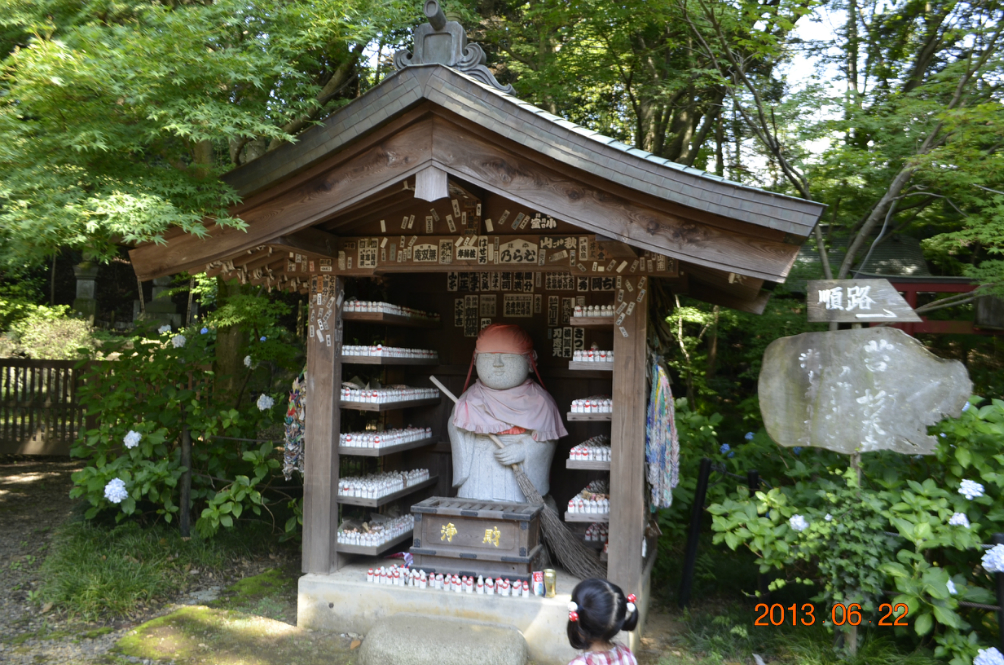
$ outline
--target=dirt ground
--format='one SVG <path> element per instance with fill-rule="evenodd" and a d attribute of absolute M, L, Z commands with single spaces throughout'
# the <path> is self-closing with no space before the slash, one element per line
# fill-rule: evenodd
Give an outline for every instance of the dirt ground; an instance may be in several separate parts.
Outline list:
<path fill-rule="evenodd" d="M 362 635 L 313 633 L 296 628 L 296 581 L 300 574 L 298 560 L 262 556 L 260 560 L 244 562 L 228 579 L 204 579 L 170 602 L 131 618 L 81 624 L 38 602 L 39 571 L 56 528 L 74 514 L 68 495 L 71 485 L 70 474 L 81 465 L 61 459 L 13 458 L 0 458 L 0 590 L 0 658 L 0 663 L 35 665 L 47 663 L 121 665 L 128 663 L 150 663 L 244 665 L 354 665 Z M 651 613 L 642 647 L 637 654 L 640 665 L 655 665 L 674 649 L 667 637 L 674 633 L 672 619 L 667 614 Z"/>

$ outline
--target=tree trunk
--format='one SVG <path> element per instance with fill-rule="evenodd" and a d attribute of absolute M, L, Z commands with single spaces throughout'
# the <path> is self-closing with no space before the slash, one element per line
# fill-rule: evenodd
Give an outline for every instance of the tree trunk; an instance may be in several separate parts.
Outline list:
<path fill-rule="evenodd" d="M 232 402 L 237 396 L 240 390 L 240 375 L 243 365 L 240 353 L 244 340 L 244 332 L 240 326 L 232 326 L 217 329 L 216 357 L 214 362 L 215 382 L 215 391 L 221 400 L 225 402 Z M 236 280 L 226 281 L 221 277 L 217 277 L 218 299 L 221 304 L 225 302 L 227 298 L 239 294 L 242 289 Z"/>
<path fill-rule="evenodd" d="M 717 359 L 718 331 L 718 327 L 720 311 L 720 307 L 716 304 L 713 309 L 714 318 L 709 331 L 709 351 L 708 355 L 706 376 L 708 381 L 712 380 L 715 374 Z"/>

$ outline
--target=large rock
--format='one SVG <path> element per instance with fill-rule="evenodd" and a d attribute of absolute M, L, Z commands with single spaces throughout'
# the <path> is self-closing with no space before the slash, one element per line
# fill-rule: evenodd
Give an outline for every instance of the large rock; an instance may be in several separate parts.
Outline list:
<path fill-rule="evenodd" d="M 776 340 L 766 349 L 759 381 L 759 396 L 765 427 L 774 441 L 784 446 L 814 446 L 845 453 L 891 450 L 908 454 L 931 454 L 936 446 L 935 438 L 927 434 L 927 427 L 948 416 L 957 417 L 971 393 L 972 384 L 962 363 L 938 358 L 925 349 L 917 340 L 895 328 L 876 327 L 832 332 L 808 333 Z"/>
<path fill-rule="evenodd" d="M 527 649 L 523 636 L 514 627 L 468 620 L 431 617 L 415 614 L 397 614 L 378 621 L 365 637 L 360 653 L 360 665 L 495 665 L 526 665 Z"/>

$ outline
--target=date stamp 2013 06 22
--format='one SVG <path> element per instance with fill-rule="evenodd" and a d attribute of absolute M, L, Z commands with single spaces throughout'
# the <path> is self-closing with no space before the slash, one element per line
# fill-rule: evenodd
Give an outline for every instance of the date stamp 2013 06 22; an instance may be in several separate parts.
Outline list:
<path fill-rule="evenodd" d="M 884 603 L 879 605 L 879 617 L 876 622 L 864 619 L 861 613 L 861 606 L 855 602 L 850 604 L 836 603 L 831 609 L 830 622 L 836 626 L 850 625 L 852 626 L 867 625 L 908 627 L 906 619 L 910 608 L 901 602 L 895 605 Z M 810 626 L 816 623 L 816 607 L 811 603 L 795 604 L 785 607 L 778 603 L 770 604 L 760 603 L 755 606 L 755 612 L 761 612 L 754 622 L 754 626 L 784 626 L 789 620 L 792 626 L 799 624 Z"/>

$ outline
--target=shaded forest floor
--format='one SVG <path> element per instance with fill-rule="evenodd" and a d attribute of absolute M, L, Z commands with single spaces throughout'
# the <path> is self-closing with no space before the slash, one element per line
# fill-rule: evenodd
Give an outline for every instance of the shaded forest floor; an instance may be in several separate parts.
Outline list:
<path fill-rule="evenodd" d="M 79 508 L 67 498 L 71 474 L 79 465 L 64 460 L 0 458 L 0 587 L 6 591 L 0 597 L 0 662 L 21 665 L 48 663 L 120 665 L 131 663 L 286 665 L 354 665 L 362 635 L 312 632 L 296 628 L 296 582 L 300 574 L 297 546 L 257 537 L 255 547 L 245 545 L 246 538 L 217 537 L 210 546 L 184 541 L 172 532 L 82 525 Z M 843 662 L 822 625 L 812 628 L 754 627 L 753 603 L 744 598 L 696 597 L 691 611 L 657 605 L 650 614 L 638 656 L 640 665 L 757 665 L 755 654 L 765 663 L 811 665 Z M 856 662 L 895 665 L 925 665 L 936 662 L 926 655 L 901 653 L 893 642 L 878 635 L 865 644 Z M 64 603 L 46 600 L 66 591 L 66 580 L 73 582 L 78 612 L 70 613 Z M 154 557 L 156 551 L 173 552 L 166 560 Z M 83 547 L 76 560 L 65 550 Z M 104 579 L 109 574 L 129 579 Z"/>

